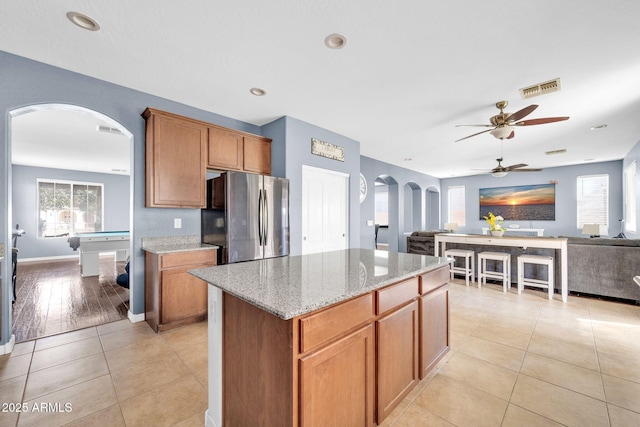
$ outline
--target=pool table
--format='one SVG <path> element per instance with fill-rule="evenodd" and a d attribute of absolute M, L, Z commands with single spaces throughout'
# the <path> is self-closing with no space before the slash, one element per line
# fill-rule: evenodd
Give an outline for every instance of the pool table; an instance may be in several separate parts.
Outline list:
<path fill-rule="evenodd" d="M 130 235 L 129 231 L 105 231 L 101 232 L 79 233 L 75 235 L 79 240 L 81 275 L 83 277 L 95 276 L 99 275 L 99 252 L 116 252 L 116 262 L 121 261 L 126 261 L 129 254 L 130 246 Z"/>

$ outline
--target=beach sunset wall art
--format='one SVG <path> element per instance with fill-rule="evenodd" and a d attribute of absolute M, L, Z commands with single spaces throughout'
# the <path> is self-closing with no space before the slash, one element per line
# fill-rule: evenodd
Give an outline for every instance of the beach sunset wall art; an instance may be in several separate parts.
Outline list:
<path fill-rule="evenodd" d="M 540 185 L 529 185 L 489 188 L 479 189 L 480 213 L 480 220 L 491 212 L 496 216 L 500 215 L 506 220 L 526 220 L 555 221 L 555 184 L 542 184 Z"/>

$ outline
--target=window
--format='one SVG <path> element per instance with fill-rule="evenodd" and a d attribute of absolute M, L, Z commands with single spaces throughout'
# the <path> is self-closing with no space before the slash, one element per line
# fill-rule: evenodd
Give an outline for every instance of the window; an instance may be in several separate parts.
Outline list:
<path fill-rule="evenodd" d="M 608 175 L 593 175 L 589 176 L 581 176 L 577 177 L 577 228 L 581 230 L 584 224 L 597 224 L 609 227 L 609 210 L 608 201 L 609 179 Z"/>
<path fill-rule="evenodd" d="M 465 210 L 465 186 L 456 186 L 448 187 L 448 223 L 456 223 L 460 227 L 465 226 L 465 219 L 466 215 Z"/>
<path fill-rule="evenodd" d="M 384 225 L 388 226 L 389 222 L 388 217 L 388 191 L 375 191 L 375 224 L 380 225 Z"/>
<path fill-rule="evenodd" d="M 38 237 L 44 238 L 65 236 L 71 233 L 103 231 L 103 184 L 83 183 L 67 181 L 38 180 L 38 208 L 39 216 Z"/>
<path fill-rule="evenodd" d="M 636 195 L 636 163 L 634 160 L 624 171 L 624 207 L 625 231 L 635 232 L 637 231 L 636 218 L 636 208 L 637 204 Z"/>

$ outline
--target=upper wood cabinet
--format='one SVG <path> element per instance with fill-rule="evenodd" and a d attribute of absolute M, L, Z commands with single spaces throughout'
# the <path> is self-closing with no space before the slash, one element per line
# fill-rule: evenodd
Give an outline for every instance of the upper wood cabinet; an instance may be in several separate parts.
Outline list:
<path fill-rule="evenodd" d="M 223 170 L 236 170 L 269 175 L 271 172 L 271 139 L 246 134 L 228 129 L 209 127 L 209 138 L 207 167 L 212 169 Z"/>
<path fill-rule="evenodd" d="M 271 140 L 266 138 L 158 110 L 147 108 L 142 115 L 146 121 L 146 134 L 145 207 L 154 207 L 206 208 L 206 168 L 224 171 L 229 170 L 245 171 L 267 175 L 271 175 Z"/>
<path fill-rule="evenodd" d="M 203 124 L 168 113 L 147 108 L 142 115 L 146 121 L 146 136 L 145 203 L 146 207 L 164 207 L 205 208 L 206 194 L 206 177 L 207 127 Z"/>

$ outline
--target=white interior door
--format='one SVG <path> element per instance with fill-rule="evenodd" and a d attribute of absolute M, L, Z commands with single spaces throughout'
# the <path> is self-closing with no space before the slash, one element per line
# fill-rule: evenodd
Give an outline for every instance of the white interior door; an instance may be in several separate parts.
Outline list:
<path fill-rule="evenodd" d="M 302 203 L 302 253 L 305 254 L 345 249 L 348 247 L 348 189 L 349 175 L 333 171 L 305 166 L 303 166 L 302 175 L 303 186 Z"/>

